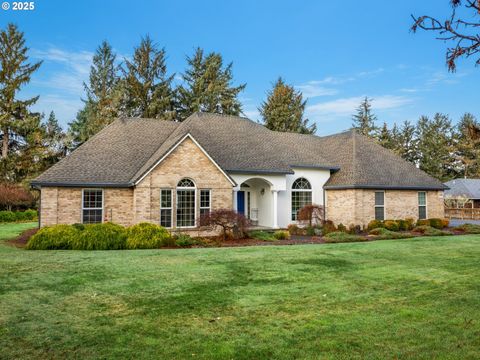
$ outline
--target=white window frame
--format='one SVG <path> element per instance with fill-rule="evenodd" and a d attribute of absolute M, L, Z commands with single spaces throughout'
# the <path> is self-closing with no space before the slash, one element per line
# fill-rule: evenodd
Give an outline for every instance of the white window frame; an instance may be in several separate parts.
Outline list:
<path fill-rule="evenodd" d="M 104 204 L 105 198 L 104 193 L 104 189 L 98 188 L 84 188 L 83 190 L 82 188 L 81 213 L 81 223 L 84 224 L 83 214 L 84 210 L 101 210 L 101 222 L 99 223 L 104 223 Z M 84 205 L 84 192 L 86 191 L 101 191 L 102 195 L 102 204 L 101 208 L 85 208 Z"/>
<path fill-rule="evenodd" d="M 418 219 L 420 219 L 420 209 L 419 211 L 420 206 L 424 206 L 425 208 L 425 219 L 428 219 L 428 204 L 427 195 L 427 191 L 418 191 L 417 196 L 418 209 L 417 207 L 418 215 Z M 420 205 L 419 199 L 419 195 L 420 193 L 424 193 L 425 195 L 425 203 L 424 205 Z"/>
<path fill-rule="evenodd" d="M 386 218 L 386 200 L 385 191 L 374 191 L 374 217 L 376 221 L 376 208 L 383 208 L 383 220 L 378 220 L 380 221 L 384 221 Z M 383 205 L 376 205 L 375 202 L 376 193 L 383 193 Z"/>
<path fill-rule="evenodd" d="M 169 188 L 162 188 L 164 189 L 160 189 L 160 225 L 164 227 L 169 229 L 173 228 L 173 223 L 174 219 L 173 214 L 173 189 Z M 170 210 L 170 214 L 171 222 L 170 227 L 163 226 L 161 223 L 162 221 L 162 210 Z M 164 191 L 168 191 L 170 192 L 171 202 L 170 207 L 162 207 L 162 192 Z"/>
<path fill-rule="evenodd" d="M 199 196 L 199 207 L 200 217 L 201 215 L 201 211 L 207 209 L 210 214 L 212 206 L 212 193 L 211 189 L 200 189 Z M 202 207 L 202 192 L 208 192 L 209 196 L 209 206 L 207 207 Z"/>
<path fill-rule="evenodd" d="M 176 228 L 185 229 L 193 229 L 197 227 L 197 205 L 198 207 L 197 200 L 197 188 L 195 182 L 191 179 L 192 178 L 184 177 L 177 182 L 176 193 L 176 201 L 175 218 L 175 222 Z M 178 226 L 178 204 L 179 198 L 178 193 L 179 189 L 180 191 L 185 190 L 193 190 L 194 192 L 194 225 L 192 226 Z M 178 187 L 178 182 L 182 181 L 183 179 L 187 179 L 191 181 L 194 185 L 194 187 Z"/>
<path fill-rule="evenodd" d="M 293 210 L 293 193 L 296 192 L 308 192 L 311 194 L 311 198 L 310 205 L 314 204 L 313 193 L 312 182 L 304 176 L 300 176 L 293 181 L 291 186 L 290 189 L 290 221 L 295 222 L 293 223 L 298 223 L 298 214 L 296 214 L 296 219 L 292 219 L 294 214 L 292 210 Z M 294 189 L 293 187 L 295 183 L 298 179 L 303 179 L 307 181 L 310 185 L 310 189 Z M 297 209 L 300 210 L 301 208 Z"/>

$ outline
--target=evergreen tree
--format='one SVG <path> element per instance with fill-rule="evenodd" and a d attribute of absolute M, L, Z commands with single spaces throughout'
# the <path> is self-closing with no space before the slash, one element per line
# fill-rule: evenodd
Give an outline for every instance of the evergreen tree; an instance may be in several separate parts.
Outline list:
<path fill-rule="evenodd" d="M 6 161 L 9 155 L 11 148 L 19 145 L 25 139 L 21 139 L 21 133 L 34 126 L 39 121 L 39 114 L 32 114 L 28 108 L 37 102 L 38 96 L 29 99 L 21 100 L 17 97 L 19 92 L 23 86 L 29 83 L 32 75 L 40 66 L 42 62 L 37 62 L 32 64 L 28 62 L 28 47 L 25 46 L 24 34 L 18 30 L 17 26 L 12 24 L 8 24 L 6 29 L 0 31 L 0 126 L 2 142 L 1 158 Z"/>
<path fill-rule="evenodd" d="M 373 137 L 377 129 L 375 122 L 377 119 L 372 110 L 371 100 L 366 96 L 357 109 L 357 113 L 353 115 L 352 129 L 357 130 L 359 133 L 369 137 Z"/>
<path fill-rule="evenodd" d="M 394 139 L 392 135 L 392 133 L 388 128 L 387 124 L 384 122 L 382 127 L 378 132 L 376 136 L 376 139 L 379 144 L 388 149 L 393 149 L 395 148 Z"/>
<path fill-rule="evenodd" d="M 167 69 L 165 61 L 165 49 L 159 49 L 149 36 L 141 39 L 140 45 L 134 49 L 134 54 L 132 60 L 125 59 L 125 67 L 121 68 L 124 78 L 122 82 L 122 111 L 124 115 L 131 117 L 138 117 L 171 119 L 175 119 L 175 94 L 171 87 L 171 83 L 175 75 L 167 76 Z"/>
<path fill-rule="evenodd" d="M 394 129 L 392 132 L 392 136 L 394 140 L 395 146 L 394 151 L 404 159 L 408 161 L 416 164 L 419 158 L 418 153 L 418 142 L 416 129 L 414 125 L 410 122 L 406 120 L 402 125 L 402 127 L 398 130 Z"/>
<path fill-rule="evenodd" d="M 67 146 L 66 141 L 66 135 L 63 131 L 56 118 L 54 111 L 51 111 L 48 119 L 44 126 L 44 134 L 43 136 L 45 153 L 44 158 L 45 166 L 47 167 L 55 163 L 59 160 L 66 155 L 66 150 Z"/>
<path fill-rule="evenodd" d="M 457 155 L 462 165 L 461 172 L 464 177 L 480 177 L 480 125 L 474 116 L 469 113 L 465 113 L 460 120 L 457 126 L 457 142 L 456 146 L 457 150 Z"/>
<path fill-rule="evenodd" d="M 272 90 L 268 92 L 266 101 L 261 104 L 259 111 L 263 118 L 264 125 L 270 130 L 286 132 L 295 132 L 307 134 L 313 134 L 316 130 L 316 124 L 308 124 L 309 120 L 304 118 L 304 113 L 306 105 L 306 100 L 303 100 L 302 93 L 295 90 L 293 86 L 286 84 L 280 77 L 275 84 Z"/>
<path fill-rule="evenodd" d="M 423 116 L 419 119 L 417 128 L 418 146 L 419 167 L 432 176 L 440 180 L 445 181 L 450 179 L 455 176 L 454 165 L 455 161 L 453 149 L 453 128 L 450 119 L 444 114 L 437 113 L 431 121 L 427 116 Z"/>
<path fill-rule="evenodd" d="M 211 52 L 205 56 L 203 49 L 197 48 L 193 57 L 187 57 L 188 68 L 182 76 L 184 84 L 178 88 L 179 116 L 181 120 L 196 112 L 206 112 L 230 115 L 239 115 L 242 111 L 242 107 L 238 97 L 239 93 L 244 90 L 246 84 L 242 84 L 236 87 L 232 85 L 233 78 L 232 69 L 233 64 L 231 63 L 224 68 L 222 56 L 218 53 Z"/>

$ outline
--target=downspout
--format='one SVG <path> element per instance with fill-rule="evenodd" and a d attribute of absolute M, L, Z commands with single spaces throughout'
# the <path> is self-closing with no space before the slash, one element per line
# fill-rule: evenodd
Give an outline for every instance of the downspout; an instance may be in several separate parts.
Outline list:
<path fill-rule="evenodd" d="M 324 214 L 324 223 L 327 219 L 327 209 L 326 202 L 325 189 L 326 188 L 322 187 L 323 198 Z"/>

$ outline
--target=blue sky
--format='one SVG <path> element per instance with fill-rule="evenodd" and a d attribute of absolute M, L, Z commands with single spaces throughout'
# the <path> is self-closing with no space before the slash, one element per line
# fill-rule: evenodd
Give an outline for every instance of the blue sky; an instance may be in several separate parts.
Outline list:
<path fill-rule="evenodd" d="M 142 35 L 148 34 L 167 51 L 168 72 L 180 74 L 185 68 L 185 58 L 198 46 L 222 53 L 226 62 L 232 61 L 236 83 L 247 82 L 246 90 L 241 94 L 245 114 L 252 119 L 259 119 L 257 108 L 278 76 L 300 89 L 308 99 L 306 116 L 317 124 L 319 136 L 350 128 L 351 115 L 363 96 L 373 97 L 373 106 L 380 122 L 399 123 L 407 119 L 416 121 L 421 114 L 448 113 L 455 122 L 461 114 L 468 111 L 480 117 L 480 102 L 478 98 L 479 68 L 475 68 L 472 61 L 461 61 L 456 74 L 448 73 L 444 61 L 446 44 L 435 40 L 432 33 L 410 34 L 411 14 L 429 14 L 445 17 L 449 10 L 448 1 L 428 0 L 387 1 L 383 0 L 303 1 L 97 1 L 72 1 L 36 0 L 34 11 L 0 11 L 0 24 L 3 28 L 8 22 L 15 22 L 26 35 L 32 58 L 43 59 L 44 63 L 23 95 L 41 95 L 36 109 L 47 113 L 54 110 L 63 125 L 72 120 L 81 106 L 82 82 L 87 78 L 92 54 L 102 40 L 107 39 L 121 58 L 129 56 Z"/>

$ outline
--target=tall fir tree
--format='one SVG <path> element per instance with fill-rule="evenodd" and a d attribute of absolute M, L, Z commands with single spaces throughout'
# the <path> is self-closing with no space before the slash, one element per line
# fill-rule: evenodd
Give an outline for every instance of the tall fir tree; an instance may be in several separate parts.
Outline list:
<path fill-rule="evenodd" d="M 419 158 L 418 153 L 418 141 L 416 127 L 409 121 L 407 119 L 397 131 L 395 127 L 392 131 L 392 135 L 394 144 L 395 144 L 394 151 L 404 159 L 415 164 L 417 163 Z"/>
<path fill-rule="evenodd" d="M 114 120 L 119 115 L 121 95 L 120 81 L 118 73 L 119 68 L 116 64 L 116 56 L 108 42 L 104 41 L 97 49 L 93 57 L 90 72 L 88 84 L 84 83 L 86 98 L 84 101 L 84 108 L 77 114 L 77 118 L 71 123 L 71 132 L 77 146 L 84 142 Z"/>
<path fill-rule="evenodd" d="M 460 175 L 464 176 L 466 178 L 472 177 L 476 178 L 480 177 L 480 125 L 476 118 L 471 113 L 465 113 L 461 118 L 457 126 L 457 142 L 456 146 L 457 150 L 457 156 L 461 163 Z"/>
<path fill-rule="evenodd" d="M 59 124 L 54 112 L 52 110 L 46 122 L 43 127 L 44 131 L 43 139 L 45 152 L 44 159 L 45 166 L 47 167 L 54 164 L 66 155 L 67 147 L 67 138 L 62 128 Z"/>
<path fill-rule="evenodd" d="M 377 119 L 376 115 L 372 111 L 371 99 L 366 96 L 357 109 L 357 113 L 353 115 L 353 119 L 352 128 L 362 134 L 369 137 L 374 137 L 377 130 L 377 128 L 375 123 Z"/>
<path fill-rule="evenodd" d="M 385 121 L 383 125 L 378 131 L 376 135 L 376 139 L 379 144 L 388 149 L 394 149 L 395 147 L 395 142 L 391 132 L 388 128 L 388 127 Z"/>
<path fill-rule="evenodd" d="M 171 86 L 174 75 L 168 76 L 165 58 L 165 50 L 157 46 L 148 35 L 142 39 L 139 46 L 134 49 L 133 59 L 124 59 L 124 66 L 120 68 L 123 74 L 122 87 L 122 111 L 124 115 L 131 117 L 159 118 L 169 120 L 175 119 L 176 115 L 175 108 L 175 94 Z"/>
<path fill-rule="evenodd" d="M 230 115 L 239 115 L 242 111 L 242 106 L 238 97 L 239 93 L 244 90 L 247 84 L 242 84 L 238 86 L 233 86 L 232 62 L 224 67 L 222 56 L 218 53 L 212 52 L 204 56 L 203 49 L 197 48 L 193 56 L 187 58 L 188 68 L 182 76 L 184 84 L 178 87 L 178 111 L 180 120 L 184 119 L 195 112 L 206 112 Z"/>
<path fill-rule="evenodd" d="M 417 126 L 418 148 L 418 157 L 419 167 L 430 175 L 442 181 L 446 181 L 455 177 L 453 133 L 453 128 L 450 119 L 445 114 L 438 113 L 434 115 L 433 120 L 423 115 L 419 120 Z"/>
<path fill-rule="evenodd" d="M 18 97 L 18 93 L 24 85 L 29 84 L 32 74 L 40 68 L 41 62 L 31 63 L 28 60 L 28 48 L 25 44 L 24 33 L 18 30 L 17 26 L 13 24 L 8 24 L 6 28 L 0 31 L 0 126 L 2 142 L 1 157 L 5 162 L 10 153 L 12 147 L 18 146 L 18 142 L 22 143 L 21 132 L 25 133 L 29 128 L 35 127 L 39 120 L 39 114 L 32 113 L 28 108 L 38 101 L 38 96 L 32 98 L 21 100 Z"/>
<path fill-rule="evenodd" d="M 308 119 L 304 118 L 304 113 L 306 105 L 306 100 L 304 100 L 301 92 L 295 90 L 293 86 L 286 84 L 280 76 L 274 85 L 272 90 L 268 92 L 266 101 L 262 103 L 258 109 L 263 119 L 264 125 L 271 130 L 285 132 L 295 132 L 307 134 L 312 134 L 316 132 L 316 124 L 310 124 Z"/>

